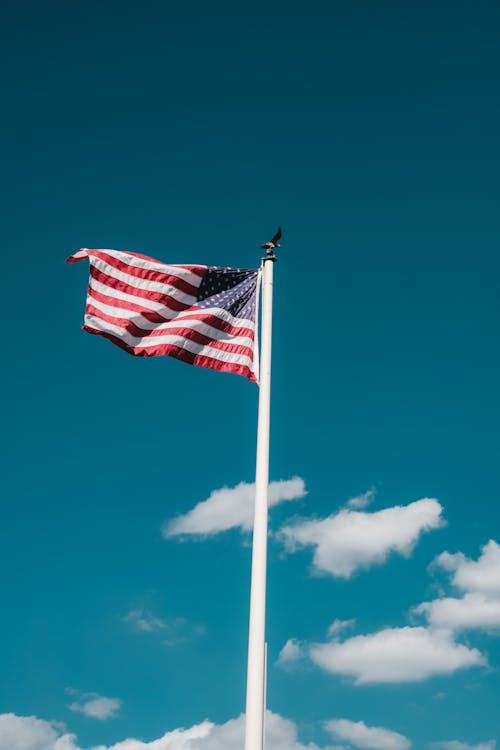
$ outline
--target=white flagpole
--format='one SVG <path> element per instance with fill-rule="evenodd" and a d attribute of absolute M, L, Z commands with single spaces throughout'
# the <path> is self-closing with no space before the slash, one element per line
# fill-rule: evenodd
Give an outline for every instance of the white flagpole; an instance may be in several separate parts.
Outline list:
<path fill-rule="evenodd" d="M 266 583 L 268 508 L 270 408 L 273 272 L 275 257 L 271 251 L 263 260 L 262 283 L 262 312 L 260 374 L 258 416 L 254 520 L 253 535 L 248 658 L 246 708 L 245 750 L 263 750 L 264 745 L 265 687 L 265 666 L 266 659 L 265 636 Z"/>

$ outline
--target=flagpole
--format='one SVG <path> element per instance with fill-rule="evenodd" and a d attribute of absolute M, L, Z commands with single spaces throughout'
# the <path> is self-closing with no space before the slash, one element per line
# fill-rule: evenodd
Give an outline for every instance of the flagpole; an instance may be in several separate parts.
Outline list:
<path fill-rule="evenodd" d="M 249 631 L 247 678 L 245 742 L 245 750 L 263 750 L 266 682 L 265 672 L 266 664 L 265 630 L 268 506 L 269 461 L 271 360 L 272 326 L 273 265 L 276 259 L 272 249 L 262 261 L 262 309 L 260 369 L 255 492 L 254 526 L 253 531 Z"/>

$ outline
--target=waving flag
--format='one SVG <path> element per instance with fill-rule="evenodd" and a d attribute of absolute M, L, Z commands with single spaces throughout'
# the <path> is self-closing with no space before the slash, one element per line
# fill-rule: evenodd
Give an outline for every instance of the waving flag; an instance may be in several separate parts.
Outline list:
<path fill-rule="evenodd" d="M 84 331 L 103 336 L 135 356 L 171 356 L 193 365 L 243 375 L 253 382 L 258 379 L 255 354 L 257 293 L 260 271 L 197 265 L 168 265 L 143 255 L 127 251 L 82 249 L 68 258 L 69 263 L 89 258 L 90 272 L 86 306 Z"/>

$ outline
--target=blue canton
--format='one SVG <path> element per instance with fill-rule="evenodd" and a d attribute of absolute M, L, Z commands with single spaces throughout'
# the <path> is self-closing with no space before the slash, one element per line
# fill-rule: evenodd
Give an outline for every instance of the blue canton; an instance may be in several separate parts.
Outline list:
<path fill-rule="evenodd" d="M 258 270 L 253 269 L 249 270 L 244 269 L 220 267 L 209 267 L 199 287 L 197 301 L 198 306 L 202 309 L 213 307 L 224 309 L 236 317 L 243 318 L 255 321 L 256 315 L 256 297 Z"/>

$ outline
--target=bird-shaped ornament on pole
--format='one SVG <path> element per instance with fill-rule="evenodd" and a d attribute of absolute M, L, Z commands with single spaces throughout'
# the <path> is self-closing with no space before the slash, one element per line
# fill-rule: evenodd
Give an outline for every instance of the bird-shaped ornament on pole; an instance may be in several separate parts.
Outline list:
<path fill-rule="evenodd" d="M 266 254 L 273 257 L 275 249 L 280 247 L 279 240 L 282 236 L 282 232 L 279 226 L 276 233 L 271 240 L 263 244 L 262 248 L 266 250 Z"/>

